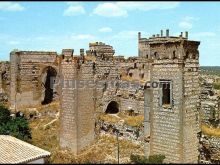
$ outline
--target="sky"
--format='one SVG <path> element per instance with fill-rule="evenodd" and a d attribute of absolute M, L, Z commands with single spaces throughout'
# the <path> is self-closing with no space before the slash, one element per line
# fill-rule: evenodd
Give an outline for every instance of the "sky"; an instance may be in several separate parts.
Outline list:
<path fill-rule="evenodd" d="M 4 2 L 0 1 L 0 60 L 9 60 L 9 55 L 11 51 L 15 49 L 22 50 L 55 51 L 59 53 L 65 48 L 71 48 L 75 50 L 75 54 L 79 54 L 80 47 L 89 50 L 89 43 L 99 41 L 113 46 L 116 52 L 115 55 L 124 55 L 125 57 L 134 56 L 138 56 L 138 41 L 137 36 L 138 32 L 142 32 L 142 37 L 149 37 L 160 32 L 161 28 L 163 30 L 170 29 L 170 36 L 179 36 L 181 32 L 189 31 L 189 40 L 201 41 L 199 48 L 200 56 L 200 65 L 204 66 L 220 66 L 220 2 L 167 2 L 146 2 L 142 1 L 136 2 L 115 2 L 111 1 L 75 2 L 62 1 L 58 2 Z"/>

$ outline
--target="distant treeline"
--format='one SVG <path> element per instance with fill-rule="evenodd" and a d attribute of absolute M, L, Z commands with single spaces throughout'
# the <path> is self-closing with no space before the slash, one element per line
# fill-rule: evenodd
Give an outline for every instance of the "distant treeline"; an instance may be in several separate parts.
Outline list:
<path fill-rule="evenodd" d="M 201 66 L 200 69 L 202 74 L 204 74 L 215 75 L 220 76 L 220 66 Z"/>

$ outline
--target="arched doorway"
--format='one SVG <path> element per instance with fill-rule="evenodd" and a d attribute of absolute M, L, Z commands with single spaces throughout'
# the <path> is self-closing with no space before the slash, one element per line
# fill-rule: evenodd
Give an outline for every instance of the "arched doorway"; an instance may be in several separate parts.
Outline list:
<path fill-rule="evenodd" d="M 108 105 L 105 112 L 107 114 L 115 114 L 119 112 L 119 104 L 115 101 L 111 101 Z"/>
<path fill-rule="evenodd" d="M 43 83 L 42 81 L 44 88 L 44 98 L 42 102 L 40 103 L 43 105 L 51 103 L 53 101 L 54 93 L 54 84 L 56 79 L 57 73 L 57 72 L 53 67 L 49 66 L 45 68 L 43 72 Z"/>

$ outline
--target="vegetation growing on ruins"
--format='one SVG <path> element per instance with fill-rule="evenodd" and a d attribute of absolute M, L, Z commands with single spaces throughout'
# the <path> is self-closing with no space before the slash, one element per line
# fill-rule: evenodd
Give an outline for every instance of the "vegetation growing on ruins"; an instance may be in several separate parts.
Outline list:
<path fill-rule="evenodd" d="M 141 126 L 144 120 L 144 116 L 143 115 L 140 115 L 136 116 L 128 116 L 125 118 L 125 122 L 127 125 L 134 126 Z"/>
<path fill-rule="evenodd" d="M 141 126 L 144 120 L 144 116 L 143 115 L 131 116 L 126 115 L 121 113 L 116 114 L 118 115 L 107 114 L 103 114 L 99 116 L 100 120 L 102 120 L 106 122 L 112 123 L 116 123 L 122 121 L 124 122 L 124 124 L 135 127 L 136 126 Z"/>
<path fill-rule="evenodd" d="M 15 117 L 11 117 L 10 115 L 10 111 L 5 107 L 1 105 L 0 106 L 0 134 L 5 135 L 10 135 L 25 141 L 29 141 L 31 138 L 31 132 L 29 127 L 28 122 L 24 115 L 20 115 L 17 113 Z"/>
<path fill-rule="evenodd" d="M 203 134 L 211 136 L 220 137 L 220 128 L 216 128 L 209 126 L 205 124 L 201 124 L 201 129 L 203 133 Z"/>
<path fill-rule="evenodd" d="M 59 126 L 60 128 L 59 120 L 57 120 L 50 125 L 46 127 L 44 126 L 46 125 L 55 119 L 55 115 L 51 115 L 54 113 L 57 113 L 59 109 L 58 104 L 54 103 L 36 108 L 38 109 L 36 110 L 42 114 L 40 117 L 30 119 L 29 124 L 32 131 L 32 139 L 31 143 L 43 149 L 47 150 L 52 153 L 48 163 L 79 163 L 83 164 L 94 163 L 117 163 L 117 137 L 109 135 L 104 135 L 98 136 L 92 144 L 80 152 L 78 156 L 74 156 L 74 154 L 69 150 L 61 149 L 59 146 Z M 120 156 L 120 163 L 130 163 L 130 157 L 131 153 L 139 154 L 143 154 L 143 145 L 139 144 L 132 143 L 131 141 L 119 138 Z M 109 117 L 118 118 L 113 115 L 105 115 L 104 119 L 105 118 Z"/>
<path fill-rule="evenodd" d="M 220 83 L 214 83 L 213 85 L 214 89 L 219 90 L 220 90 Z"/>
<path fill-rule="evenodd" d="M 112 123 L 116 123 L 120 121 L 120 118 L 115 116 L 116 115 L 107 114 L 103 114 L 99 116 L 99 119 L 104 121 Z"/>
<path fill-rule="evenodd" d="M 131 154 L 130 159 L 132 163 L 139 164 L 159 164 L 163 163 L 163 162 L 165 158 L 165 156 L 163 155 L 159 155 L 161 154 L 157 155 L 152 155 L 148 157 L 148 158 L 144 156 Z"/>

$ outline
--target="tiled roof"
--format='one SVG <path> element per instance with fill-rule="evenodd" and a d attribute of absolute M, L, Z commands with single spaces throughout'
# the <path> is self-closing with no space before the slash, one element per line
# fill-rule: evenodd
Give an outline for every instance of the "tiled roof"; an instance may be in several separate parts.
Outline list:
<path fill-rule="evenodd" d="M 14 164 L 21 163 L 25 163 L 34 160 L 50 156 L 50 152 L 46 151 L 28 143 L 11 136 L 7 135 L 0 135 L 0 164 L 5 164 L 5 163 L 9 164 L 13 163 Z"/>

